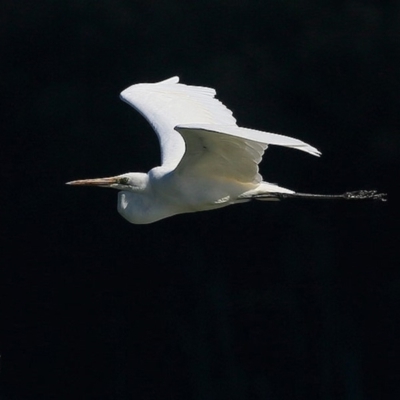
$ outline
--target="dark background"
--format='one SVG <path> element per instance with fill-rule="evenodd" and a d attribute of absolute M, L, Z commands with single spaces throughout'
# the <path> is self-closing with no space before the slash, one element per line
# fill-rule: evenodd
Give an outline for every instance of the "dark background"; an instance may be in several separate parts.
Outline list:
<path fill-rule="evenodd" d="M 336 1 L 322 0 L 210 1 L 46 0 L 38 2 L 2 1 L 0 14 L 1 132 L 1 399 L 277 399 L 363 399 L 396 399 L 400 397 L 399 340 L 400 284 L 398 218 L 400 70 L 400 3 L 396 1 Z M 116 214 L 117 191 L 64 186 L 64 182 L 75 179 L 108 176 L 131 171 L 146 171 L 160 162 L 157 138 L 141 116 L 117 98 L 120 91 L 134 83 L 159 81 L 178 74 L 184 83 L 216 87 L 220 99 L 233 111 L 240 125 L 293 136 L 314 145 L 324 153 L 321 159 L 288 149 L 270 148 L 260 169 L 266 180 L 303 192 L 337 193 L 358 189 L 377 189 L 389 193 L 389 202 L 286 202 L 245 204 L 210 212 L 182 215 L 145 226 L 133 226 Z"/>

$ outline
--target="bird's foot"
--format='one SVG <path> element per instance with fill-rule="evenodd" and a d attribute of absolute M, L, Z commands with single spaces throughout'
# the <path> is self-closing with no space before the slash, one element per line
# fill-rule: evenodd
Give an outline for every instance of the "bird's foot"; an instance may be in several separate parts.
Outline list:
<path fill-rule="evenodd" d="M 375 190 L 359 190 L 357 191 L 347 192 L 343 194 L 344 199 L 349 200 L 358 200 L 369 199 L 374 200 L 387 201 L 386 196 L 388 195 L 385 193 L 379 193 Z"/>

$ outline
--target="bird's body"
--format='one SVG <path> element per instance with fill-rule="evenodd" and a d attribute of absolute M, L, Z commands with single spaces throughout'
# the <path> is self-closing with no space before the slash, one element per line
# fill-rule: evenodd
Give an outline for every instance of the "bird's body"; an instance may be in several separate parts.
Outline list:
<path fill-rule="evenodd" d="M 81 180 L 69 182 L 74 185 L 90 185 L 120 189 L 118 200 L 118 212 L 131 223 L 142 224 L 151 223 L 176 214 L 210 210 L 253 199 L 266 200 L 288 197 L 298 197 L 317 196 L 296 194 L 294 191 L 263 181 L 258 169 L 258 165 L 268 145 L 276 145 L 298 149 L 317 156 L 321 154 L 317 149 L 297 139 L 281 135 L 238 127 L 231 111 L 215 98 L 215 90 L 209 88 L 183 85 L 177 76 L 158 83 L 134 85 L 121 92 L 121 98 L 140 112 L 149 122 L 157 134 L 161 148 L 162 165 L 152 169 L 147 173 L 130 173 L 108 178 Z"/>

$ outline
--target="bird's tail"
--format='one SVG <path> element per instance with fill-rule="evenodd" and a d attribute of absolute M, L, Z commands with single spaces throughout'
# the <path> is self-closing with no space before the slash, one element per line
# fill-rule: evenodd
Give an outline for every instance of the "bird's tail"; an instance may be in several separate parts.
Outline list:
<path fill-rule="evenodd" d="M 239 197 L 242 199 L 255 199 L 264 201 L 279 200 L 279 196 L 274 195 L 277 194 L 294 194 L 295 192 L 289 189 L 278 186 L 278 185 L 262 181 L 256 189 L 253 189 L 244 193 Z"/>

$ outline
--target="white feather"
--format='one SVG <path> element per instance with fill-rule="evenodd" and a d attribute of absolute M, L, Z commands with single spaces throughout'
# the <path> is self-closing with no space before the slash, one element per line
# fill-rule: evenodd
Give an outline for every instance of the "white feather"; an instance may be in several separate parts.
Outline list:
<path fill-rule="evenodd" d="M 158 83 L 137 84 L 129 87 L 121 93 L 121 99 L 136 109 L 146 118 L 157 134 L 161 146 L 162 166 L 151 169 L 148 174 L 140 173 L 128 173 L 113 177 L 74 181 L 69 183 L 75 185 L 91 185 L 114 188 L 122 190 L 119 194 L 118 209 L 122 216 L 133 223 L 150 223 L 177 214 L 218 208 L 252 199 L 275 199 L 277 193 L 293 194 L 293 191 L 263 181 L 259 171 L 258 166 L 268 145 L 284 146 L 304 151 L 316 156 L 321 155 L 317 149 L 297 139 L 281 135 L 238 127 L 231 111 L 215 98 L 216 93 L 214 89 L 180 84 L 177 76 Z"/>
<path fill-rule="evenodd" d="M 142 114 L 154 129 L 160 141 L 162 161 L 162 166 L 176 167 L 185 152 L 185 147 L 182 136 L 174 129 L 176 125 L 195 123 L 200 123 L 230 125 L 235 125 L 236 121 L 231 112 L 219 101 L 214 97 L 216 93 L 214 89 L 203 87 L 180 84 L 177 76 L 161 82 L 150 84 L 137 84 L 129 87 L 122 92 L 120 96 L 122 100 L 128 103 Z"/>

